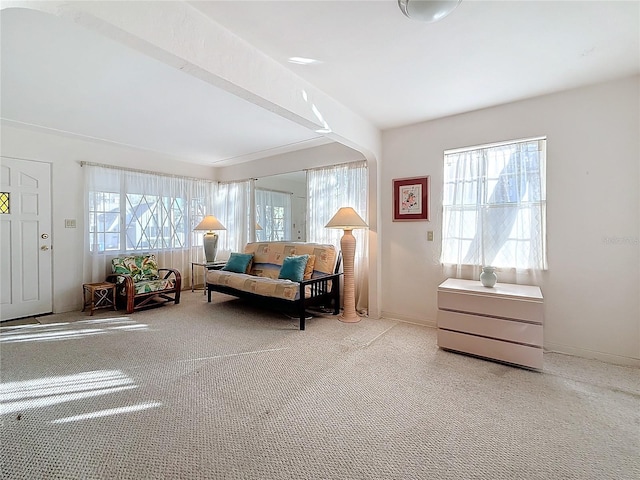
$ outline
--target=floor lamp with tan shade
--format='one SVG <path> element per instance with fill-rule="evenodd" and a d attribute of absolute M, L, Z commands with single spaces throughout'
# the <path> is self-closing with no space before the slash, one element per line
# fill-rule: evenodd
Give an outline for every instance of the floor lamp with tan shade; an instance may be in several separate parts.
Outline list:
<path fill-rule="evenodd" d="M 359 322 L 361 318 L 357 313 L 355 307 L 355 289 L 354 264 L 356 244 L 356 240 L 352 232 L 353 229 L 362 228 L 369 228 L 365 222 L 356 212 L 352 207 L 342 207 L 338 211 L 327 224 L 324 228 L 338 228 L 345 231 L 340 241 L 343 258 L 343 270 L 344 286 L 343 290 L 344 306 L 343 313 L 339 316 L 339 320 L 343 322 Z"/>

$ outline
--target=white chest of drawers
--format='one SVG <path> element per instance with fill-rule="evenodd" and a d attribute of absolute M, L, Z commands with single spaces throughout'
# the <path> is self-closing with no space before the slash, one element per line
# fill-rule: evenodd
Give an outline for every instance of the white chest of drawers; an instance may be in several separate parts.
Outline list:
<path fill-rule="evenodd" d="M 533 286 L 498 283 L 492 288 L 483 287 L 479 281 L 456 279 L 448 279 L 438 287 L 438 322 L 437 340 L 440 348 L 461 352 L 535 369 L 541 369 L 543 365 L 543 297 L 539 287 Z"/>

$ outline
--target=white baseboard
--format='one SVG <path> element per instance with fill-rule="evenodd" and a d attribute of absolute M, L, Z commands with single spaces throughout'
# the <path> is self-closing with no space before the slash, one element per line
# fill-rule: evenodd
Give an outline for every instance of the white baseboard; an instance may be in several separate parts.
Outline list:
<path fill-rule="evenodd" d="M 640 367 L 640 359 L 631 357 L 622 356 L 601 352 L 550 342 L 544 342 L 544 349 L 545 353 L 558 353 L 570 355 L 583 358 L 598 360 L 607 363 L 618 365 L 637 367 Z"/>
<path fill-rule="evenodd" d="M 434 320 L 422 318 L 417 318 L 395 313 L 391 312 L 381 311 L 381 318 L 392 320 L 401 321 L 401 322 L 415 324 L 429 327 L 436 328 L 437 322 Z"/>
<path fill-rule="evenodd" d="M 559 353 L 589 359 L 597 360 L 611 364 L 635 367 L 640 367 L 640 359 L 601 352 L 550 342 L 544 342 L 544 349 L 545 353 Z M 417 318 L 387 311 L 382 311 L 380 318 L 414 324 L 433 328 L 437 328 L 437 321 L 431 319 Z"/>

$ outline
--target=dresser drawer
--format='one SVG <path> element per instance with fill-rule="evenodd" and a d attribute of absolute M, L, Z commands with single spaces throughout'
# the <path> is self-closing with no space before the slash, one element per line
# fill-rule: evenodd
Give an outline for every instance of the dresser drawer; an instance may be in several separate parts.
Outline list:
<path fill-rule="evenodd" d="M 438 346 L 442 348 L 475 355 L 536 369 L 541 369 L 543 365 L 543 352 L 542 348 L 518 344 L 446 330 L 438 329 L 437 336 Z"/>
<path fill-rule="evenodd" d="M 438 328 L 455 331 L 524 344 L 541 347 L 543 344 L 543 329 L 542 325 L 482 316 L 439 310 L 437 320 Z"/>
<path fill-rule="evenodd" d="M 490 316 L 512 319 L 522 320 L 535 323 L 542 324 L 543 320 L 543 303 L 539 301 L 477 294 L 445 291 L 438 291 L 438 308 L 441 309 L 474 314 L 479 313 Z"/>

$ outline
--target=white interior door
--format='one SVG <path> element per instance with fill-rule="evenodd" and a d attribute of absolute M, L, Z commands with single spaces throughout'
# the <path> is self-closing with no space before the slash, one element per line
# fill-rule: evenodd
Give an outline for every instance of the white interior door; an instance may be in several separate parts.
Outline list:
<path fill-rule="evenodd" d="M 12 319 L 52 312 L 52 264 L 51 241 L 51 173 L 50 164 L 2 157 L 0 166 L 0 320 Z"/>

